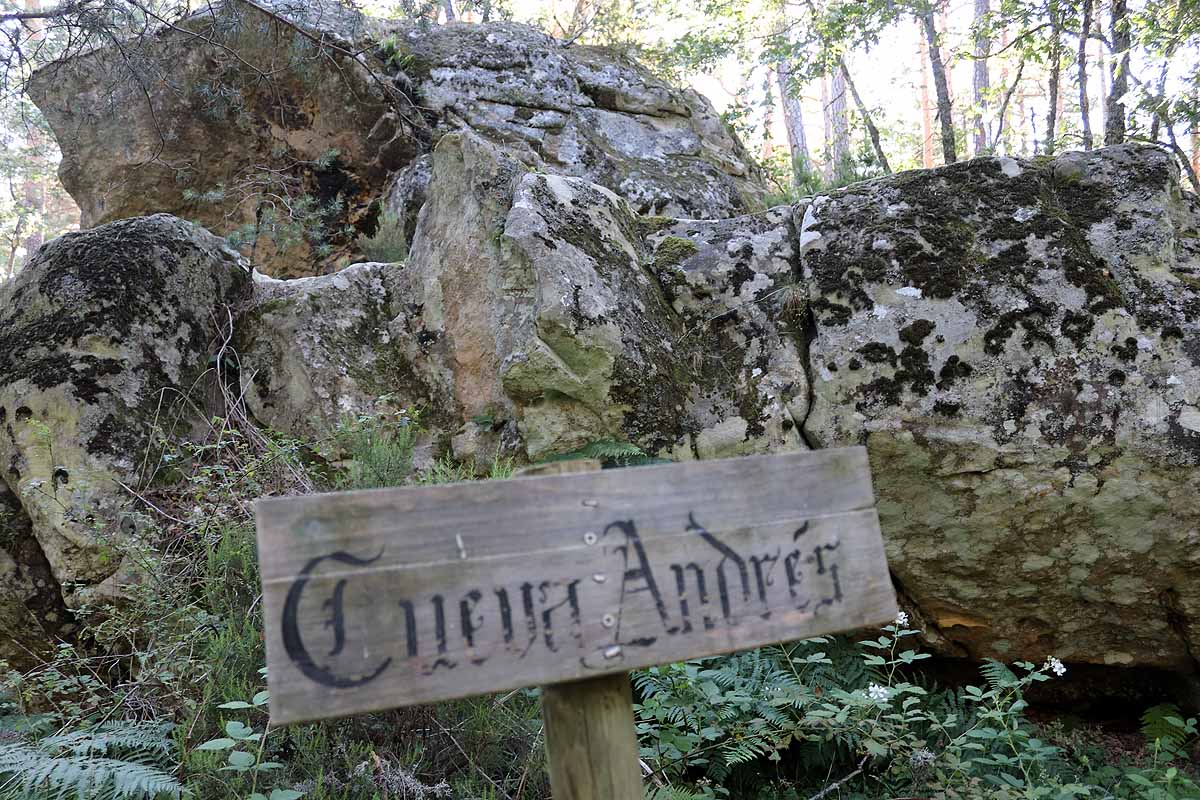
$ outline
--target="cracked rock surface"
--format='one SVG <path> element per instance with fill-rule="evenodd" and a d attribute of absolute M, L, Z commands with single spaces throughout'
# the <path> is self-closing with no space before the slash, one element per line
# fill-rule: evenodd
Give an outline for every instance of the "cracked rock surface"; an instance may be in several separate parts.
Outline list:
<path fill-rule="evenodd" d="M 1200 609 L 1200 429 L 1193 421 L 1200 395 L 1200 215 L 1195 196 L 1182 194 L 1170 156 L 1152 147 L 1123 146 L 1036 162 L 991 158 L 859 185 L 803 203 L 794 210 L 816 331 L 810 345 L 814 400 L 804 431 L 818 447 L 865 443 L 870 453 L 890 562 L 900 584 L 953 651 L 981 657 L 1037 659 L 1047 653 L 1078 661 L 1194 669 Z"/>
<path fill-rule="evenodd" d="M 260 270 L 277 278 L 329 273 L 357 260 L 359 236 L 372 236 L 386 219 L 393 219 L 409 242 L 428 187 L 430 153 L 443 134 L 473 131 L 537 171 L 586 178 L 629 200 L 636 212 L 695 217 L 725 217 L 760 209 L 767 190 L 764 176 L 706 99 L 691 90 L 677 89 L 617 52 L 559 42 L 527 26 L 510 23 L 409 24 L 369 18 L 332 0 L 249 2 L 221 0 L 145 40 L 137 81 L 127 75 L 128 54 L 107 46 L 44 68 L 33 77 L 29 91 L 53 130 L 63 154 L 59 178 L 80 207 L 84 226 L 161 211 L 195 220 L 221 235 L 236 234 Z"/>

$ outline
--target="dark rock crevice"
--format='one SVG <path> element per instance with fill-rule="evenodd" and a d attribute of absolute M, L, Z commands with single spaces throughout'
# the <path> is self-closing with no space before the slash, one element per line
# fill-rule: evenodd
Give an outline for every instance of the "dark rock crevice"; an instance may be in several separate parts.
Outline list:
<path fill-rule="evenodd" d="M 33 532 L 33 523 L 14 493 L 0 479 L 0 607 L 9 606 L 15 613 L 0 614 L 0 657 L 18 667 L 45 654 L 55 642 L 72 642 L 78 625 L 76 619 L 65 603 L 60 583 L 54 575 L 45 553 Z M 21 625 L 22 607 L 25 619 L 33 628 Z"/>

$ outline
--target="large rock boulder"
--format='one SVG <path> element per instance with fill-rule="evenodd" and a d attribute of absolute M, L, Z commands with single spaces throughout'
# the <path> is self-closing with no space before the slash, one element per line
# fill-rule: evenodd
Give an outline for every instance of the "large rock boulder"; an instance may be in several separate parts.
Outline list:
<path fill-rule="evenodd" d="M 212 310 L 253 297 L 234 318 L 243 387 L 260 422 L 303 437 L 324 435 L 342 413 L 366 410 L 381 393 L 430 410 L 426 418 L 458 457 L 537 459 L 605 439 L 634 443 L 650 454 L 681 459 L 862 443 L 870 452 L 893 575 L 909 609 L 947 655 L 1039 660 L 1046 655 L 1109 667 L 1153 667 L 1194 674 L 1200 604 L 1200 202 L 1182 192 L 1169 156 L 1152 147 L 1127 146 L 1032 161 L 990 158 L 872 181 L 786 207 L 725 220 L 694 220 L 642 215 L 620 194 L 583 178 L 536 171 L 489 137 L 464 132 L 442 136 L 429 162 L 431 181 L 405 265 L 367 264 L 317 279 L 252 282 L 222 242 L 176 219 L 156 217 L 114 224 L 52 242 L 0 297 L 0 462 L 19 508 L 0 547 L 0 576 L 12 576 L 0 602 L 47 626 L 65 613 L 38 591 L 40 577 L 94 584 L 112 570 L 99 543 L 128 501 L 116 481 L 132 482 L 153 423 L 158 388 L 187 389 L 206 368 Z"/>
<path fill-rule="evenodd" d="M 46 588 L 39 582 L 51 579 L 63 587 L 68 606 L 119 570 L 113 543 L 129 533 L 132 521 L 124 515 L 134 501 L 130 491 L 148 479 L 157 465 L 157 444 L 172 433 L 189 434 L 208 409 L 205 378 L 236 308 L 247 298 L 251 278 L 237 254 L 209 232 L 164 214 L 64 235 L 41 248 L 16 278 L 0 287 L 0 478 L 19 504 L 20 514 L 5 513 L 14 544 L 0 543 L 17 566 L 0 564 L 0 571 L 25 570 L 26 593 Z M 25 521 L 32 523 L 32 539 L 26 534 Z"/>
<path fill-rule="evenodd" d="M 687 459 L 803 446 L 793 414 L 804 417 L 808 389 L 797 331 L 776 325 L 754 294 L 772 292 L 779 310 L 795 297 L 774 289 L 795 287 L 789 213 L 783 210 L 721 223 L 681 222 L 640 216 L 619 195 L 582 179 L 529 171 L 506 151 L 471 133 L 445 136 L 435 150 L 430 195 L 419 218 L 411 258 L 405 268 L 421 313 L 416 335 L 428 343 L 426 353 L 450 377 L 445 404 L 464 425 L 454 442 L 456 456 L 479 456 L 480 439 L 496 433 L 508 452 L 532 460 L 606 439 L 633 443 L 648 451 Z"/>
<path fill-rule="evenodd" d="M 88 227 L 127 217 L 164 212 L 194 220 L 223 235 L 234 234 L 246 254 L 277 275 L 306 275 L 323 263 L 345 263 L 358 233 L 373 233 L 379 217 L 378 199 L 391 175 L 428 147 L 430 129 L 406 93 L 407 84 L 394 81 L 369 54 L 373 45 L 365 18 L 335 2 L 252 4 L 230 0 L 215 4 L 176 25 L 120 48 L 102 47 L 44 68 L 35 74 L 28 89 L 53 130 L 63 156 L 59 171 L 63 185 L 80 206 L 82 226 Z"/>
<path fill-rule="evenodd" d="M 325 441 L 345 418 L 376 411 L 382 398 L 398 407 L 427 409 L 426 422 L 436 427 L 446 421 L 442 372 L 423 373 L 437 364 L 423 353 L 421 340 L 410 329 L 415 310 L 402 265 L 363 262 L 330 275 L 281 281 L 255 273 L 253 297 L 239 316 L 234 344 L 240 359 L 239 377 L 247 407 L 261 425 L 313 443 Z"/>
<path fill-rule="evenodd" d="M 1170 155 L 1152 147 L 1126 146 L 1032 162 L 992 157 L 867 183 L 804 202 L 794 210 L 815 327 L 809 346 L 814 399 L 804 432 L 817 447 L 864 443 L 870 452 L 890 561 L 897 583 L 950 651 L 981 657 L 1036 659 L 1048 653 L 1076 661 L 1195 669 L 1200 636 L 1200 212 L 1195 195 L 1182 195 Z"/>
<path fill-rule="evenodd" d="M 444 133 L 471 129 L 539 171 L 583 177 L 628 198 L 637 212 L 723 218 L 759 208 L 766 190 L 762 174 L 707 101 L 692 91 L 675 89 L 620 54 L 556 41 L 526 26 L 507 23 L 433 25 L 390 23 L 367 18 L 334 1 L 257 3 L 223 0 L 164 30 L 140 39 L 135 54 L 107 46 L 49 66 L 34 75 L 29 91 L 51 125 L 63 153 L 59 177 L 81 207 L 84 227 L 141 214 L 168 212 L 197 221 L 234 242 L 267 273 L 281 278 L 317 274 L 349 264 L 382 225 L 398 227 L 400 241 L 410 240 L 428 185 L 431 147 Z"/>
<path fill-rule="evenodd" d="M 474 24 L 456 23 L 443 26 L 400 25 L 394 33 L 397 49 L 423 106 L 436 112 L 452 126 L 464 126 L 509 150 L 514 156 L 539 171 L 584 178 L 627 199 L 636 213 L 696 218 L 727 217 L 759 209 L 765 193 L 762 175 L 706 99 L 689 89 L 677 89 L 615 50 L 564 44 L 529 27 L 510 23 Z"/>

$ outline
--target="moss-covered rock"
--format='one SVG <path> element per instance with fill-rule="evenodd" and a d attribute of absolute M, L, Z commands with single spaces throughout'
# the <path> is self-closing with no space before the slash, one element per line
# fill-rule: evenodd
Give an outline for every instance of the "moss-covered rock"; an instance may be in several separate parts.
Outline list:
<path fill-rule="evenodd" d="M 242 389 L 248 408 L 260 424 L 310 442 L 324 441 L 345 416 L 374 412 L 384 396 L 391 405 L 425 410 L 427 424 L 444 427 L 450 411 L 437 390 L 439 375 L 428 373 L 420 342 L 409 326 L 413 311 L 403 264 L 363 263 L 326 276 L 281 281 L 256 274 L 253 299 L 237 320 L 235 344 L 240 356 Z"/>
<path fill-rule="evenodd" d="M 1188 344 L 1200 341 L 1200 292 L 1189 280 L 1200 273 L 1197 205 L 1181 191 L 1170 155 L 1153 147 L 1130 145 L 1033 161 L 986 158 L 853 186 L 800 204 L 795 215 L 817 323 L 809 348 L 813 375 L 813 406 L 804 431 L 817 446 L 868 445 L 892 571 L 948 651 L 982 657 L 1038 659 L 1050 652 L 1069 660 L 1194 670 L 1200 630 L 1200 432 L 1187 425 L 1200 397 L 1200 364 Z"/>
<path fill-rule="evenodd" d="M 85 227 L 139 214 L 166 212 L 197 220 L 218 233 L 256 240 L 244 248 L 264 273 L 280 278 L 323 274 L 363 256 L 357 243 L 375 234 L 382 222 L 399 227 L 402 240 L 411 240 L 430 179 L 430 151 L 442 135 L 474 131 L 517 160 L 543 172 L 582 177 L 627 198 L 640 213 L 707 218 L 724 217 L 759 209 L 767 189 L 762 171 L 707 100 L 690 90 L 679 90 L 617 51 L 562 43 L 529 26 L 504 22 L 433 24 L 378 20 L 334 0 L 269 4 L 226 0 L 201 7 L 178 24 L 147 33 L 138 46 L 139 69 L 172 76 L 170 81 L 113 81 L 126 70 L 129 53 L 117 46 L 98 48 L 38 71 L 30 82 L 31 95 L 49 122 L 62 151 L 61 179 L 80 207 Z"/>
<path fill-rule="evenodd" d="M 221 324 L 249 296 L 249 270 L 224 242 L 203 229 L 165 214 L 127 220 L 64 236 L 44 246 L 16 278 L 0 288 L 0 479 L 10 488 L 31 525 L 36 548 L 27 541 L 19 568 L 45 572 L 34 561 L 48 565 L 44 578 L 66 588 L 68 605 L 121 570 L 110 544 L 128 531 L 121 524 L 134 496 L 129 491 L 148 479 L 156 464 L 156 433 L 186 433 L 208 413 L 210 363 L 229 327 Z"/>

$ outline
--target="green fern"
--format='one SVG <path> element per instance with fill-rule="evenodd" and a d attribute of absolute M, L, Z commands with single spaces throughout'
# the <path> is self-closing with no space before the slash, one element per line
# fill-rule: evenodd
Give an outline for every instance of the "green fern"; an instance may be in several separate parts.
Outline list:
<path fill-rule="evenodd" d="M 579 459 L 598 459 L 606 466 L 617 466 L 622 467 L 643 465 L 657 463 L 667 463 L 663 460 L 651 457 L 635 444 L 613 440 L 599 440 L 588 444 L 574 451 L 553 456 L 545 460 L 549 462 L 554 462 Z"/>
<path fill-rule="evenodd" d="M 683 787 L 671 786 L 662 786 L 651 789 L 647 795 L 647 800 L 706 800 L 706 795 L 700 794 Z"/>
<path fill-rule="evenodd" d="M 992 659 L 987 659 L 981 667 L 981 671 L 985 678 L 990 689 L 994 691 L 1012 688 L 1019 684 L 1019 679 L 1009 666 L 999 661 Z"/>
<path fill-rule="evenodd" d="M 173 746 L 166 736 L 171 726 L 147 723 L 108 723 L 93 729 L 51 736 L 29 742 L 0 743 L 0 800 L 154 800 L 183 797 L 183 787 L 173 775 L 166 771 Z"/>
<path fill-rule="evenodd" d="M 172 725 L 155 722 L 107 722 L 93 729 L 78 731 L 43 738 L 38 745 L 43 749 L 58 749 L 77 756 L 101 756 L 118 755 L 141 762 L 148 760 L 153 764 L 170 757 L 174 746 L 167 737 Z"/>
<path fill-rule="evenodd" d="M 1156 705 L 1146 710 L 1141 718 L 1141 731 L 1147 742 L 1152 743 L 1157 740 L 1167 747 L 1174 747 L 1180 744 L 1185 737 L 1183 722 L 1183 714 L 1176 705 L 1169 703 Z"/>

